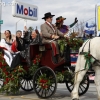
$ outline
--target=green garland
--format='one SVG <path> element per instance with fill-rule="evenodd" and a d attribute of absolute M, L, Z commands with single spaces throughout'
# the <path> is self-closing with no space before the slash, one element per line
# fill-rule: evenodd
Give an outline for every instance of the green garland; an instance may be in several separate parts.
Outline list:
<path fill-rule="evenodd" d="M 13 70 L 11 70 L 11 69 L 7 64 L 5 61 L 5 60 L 1 52 L 0 53 L 0 78 L 3 79 L 3 85 L 0 89 L 0 92 L 5 92 L 7 94 L 12 93 L 10 94 L 15 94 L 19 92 L 20 85 L 20 81 L 22 78 L 25 72 L 25 70 L 21 67 L 23 66 L 19 66 L 17 67 Z"/>
<path fill-rule="evenodd" d="M 68 45 L 69 45 L 71 50 L 79 50 L 79 49 L 82 45 L 84 41 L 82 39 L 78 38 L 65 38 L 67 39 L 63 38 L 65 39 L 58 40 L 58 44 L 60 49 L 60 52 L 63 53 L 64 51 L 65 46 Z"/>
<path fill-rule="evenodd" d="M 91 65 L 92 62 L 93 64 L 94 60 L 92 56 L 89 52 L 85 52 L 84 55 L 85 60 L 86 59 L 85 65 L 85 69 L 90 69 Z"/>
<path fill-rule="evenodd" d="M 33 63 L 31 67 L 30 66 L 29 71 L 30 75 L 32 75 L 33 76 L 37 69 L 38 69 L 40 60 L 42 55 L 43 54 L 38 54 L 40 55 L 36 55 L 36 57 L 33 61 Z"/>
<path fill-rule="evenodd" d="M 58 40 L 59 49 L 61 54 L 63 54 L 65 47 L 65 45 L 67 45 L 66 39 L 60 39 L 62 40 Z"/>
<path fill-rule="evenodd" d="M 61 72 L 56 72 L 57 83 L 58 81 L 60 83 L 61 81 L 61 83 L 65 81 L 69 81 L 69 80 L 73 82 L 74 82 L 73 75 L 75 73 L 71 72 L 67 71 L 69 70 L 65 70 Z"/>
<path fill-rule="evenodd" d="M 33 65 L 29 68 L 26 68 L 26 69 L 21 66 L 19 66 L 12 70 L 11 69 L 7 64 L 1 52 L 0 53 L 0 78 L 5 80 L 3 80 L 3 85 L 0 89 L 0 92 L 3 93 L 3 92 L 7 94 L 17 94 L 19 91 L 20 86 L 21 86 L 20 82 L 23 78 L 25 74 L 29 73 L 31 73 L 29 74 L 33 76 L 39 65 L 40 59 L 42 55 L 40 54 L 41 55 L 36 55 L 36 57 L 33 61 Z"/>

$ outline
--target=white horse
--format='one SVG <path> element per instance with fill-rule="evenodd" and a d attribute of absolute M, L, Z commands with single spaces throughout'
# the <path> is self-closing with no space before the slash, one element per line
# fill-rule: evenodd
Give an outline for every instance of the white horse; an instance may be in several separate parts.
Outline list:
<path fill-rule="evenodd" d="M 79 100 L 78 90 L 80 82 L 81 82 L 84 76 L 88 70 L 88 69 L 83 70 L 85 67 L 86 61 L 85 57 L 83 56 L 85 55 L 80 55 L 80 51 L 81 53 L 83 49 L 83 52 L 88 52 L 90 49 L 90 53 L 93 57 L 92 56 L 93 61 L 91 62 L 92 66 L 92 68 L 95 72 L 95 78 L 94 80 L 96 87 L 98 95 L 98 100 L 100 100 L 100 37 L 95 37 L 95 38 L 87 40 L 82 46 L 79 51 L 79 55 L 77 61 L 75 69 L 76 75 L 75 73 L 74 88 L 71 93 L 72 100 Z M 86 66 L 87 68 L 88 66 L 88 65 Z"/>

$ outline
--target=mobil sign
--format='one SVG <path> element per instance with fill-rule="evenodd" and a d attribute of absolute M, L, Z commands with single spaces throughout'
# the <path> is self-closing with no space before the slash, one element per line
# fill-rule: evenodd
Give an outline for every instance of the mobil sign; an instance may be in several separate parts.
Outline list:
<path fill-rule="evenodd" d="M 17 0 L 14 0 L 12 3 L 12 15 L 15 17 L 17 17 L 25 19 L 34 20 L 38 20 L 38 7 L 37 6 L 24 3 L 21 2 Z"/>

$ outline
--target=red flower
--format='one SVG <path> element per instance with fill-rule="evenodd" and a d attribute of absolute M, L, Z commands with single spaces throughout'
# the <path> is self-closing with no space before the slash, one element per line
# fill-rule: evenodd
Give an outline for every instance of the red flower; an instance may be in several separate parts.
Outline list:
<path fill-rule="evenodd" d="M 15 78 L 11 78 L 12 82 L 14 79 Z"/>
<path fill-rule="evenodd" d="M 49 80 L 42 79 L 41 78 L 40 83 L 47 83 L 48 81 Z"/>
<path fill-rule="evenodd" d="M 15 73 L 17 70 L 14 70 Z"/>
<path fill-rule="evenodd" d="M 63 74 L 65 71 L 62 71 Z"/>
<path fill-rule="evenodd" d="M 6 72 L 6 68 L 5 69 L 4 67 L 3 72 Z"/>
<path fill-rule="evenodd" d="M 11 74 L 8 76 L 12 77 L 12 74 Z"/>
<path fill-rule="evenodd" d="M 45 85 L 43 84 L 41 85 L 43 89 L 49 88 L 48 87 L 48 85 Z"/>
<path fill-rule="evenodd" d="M 88 54 L 89 58 L 91 55 L 92 54 Z"/>
<path fill-rule="evenodd" d="M 2 63 L 0 61 L 0 69 L 2 67 Z"/>
<path fill-rule="evenodd" d="M 4 82 L 8 83 L 10 80 L 10 78 L 6 78 L 6 81 Z"/>
<path fill-rule="evenodd" d="M 23 70 L 19 70 L 19 72 L 23 72 Z"/>
<path fill-rule="evenodd" d="M 4 73 L 8 76 L 9 73 L 7 71 Z"/>
<path fill-rule="evenodd" d="M 33 63 L 36 64 L 36 60 L 33 60 Z"/>

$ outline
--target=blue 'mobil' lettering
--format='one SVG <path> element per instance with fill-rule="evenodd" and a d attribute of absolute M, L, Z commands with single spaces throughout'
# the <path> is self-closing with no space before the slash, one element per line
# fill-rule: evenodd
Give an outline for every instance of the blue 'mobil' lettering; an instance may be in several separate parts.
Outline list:
<path fill-rule="evenodd" d="M 23 5 L 21 5 L 21 8 L 17 3 L 17 13 L 22 14 L 23 14 Z"/>
<path fill-rule="evenodd" d="M 26 8 L 22 5 L 18 5 L 17 3 L 17 13 L 20 14 L 24 15 L 22 14 L 34 17 L 37 17 L 37 8 L 30 9 L 32 8 L 30 7 Z M 25 13 L 24 9 L 25 11 L 27 8 L 28 13 Z"/>
<path fill-rule="evenodd" d="M 33 12 L 30 8 L 29 6 L 29 16 L 33 16 Z"/>
<path fill-rule="evenodd" d="M 37 9 L 35 7 L 33 11 L 34 11 L 34 17 L 37 17 Z"/>

